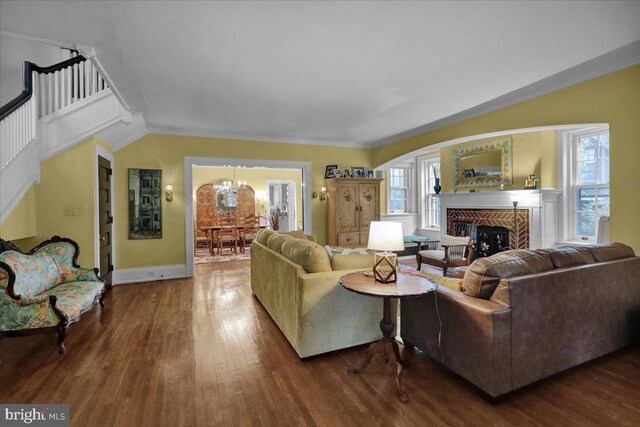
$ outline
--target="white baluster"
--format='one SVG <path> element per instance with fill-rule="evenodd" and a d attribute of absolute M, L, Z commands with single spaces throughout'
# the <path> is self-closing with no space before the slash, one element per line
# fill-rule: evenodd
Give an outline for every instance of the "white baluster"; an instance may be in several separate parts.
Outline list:
<path fill-rule="evenodd" d="M 52 75 L 53 86 L 54 96 L 53 112 L 57 111 L 60 107 L 60 94 L 59 77 L 59 73 L 55 71 Z"/>
<path fill-rule="evenodd" d="M 47 115 L 51 114 L 54 110 L 54 87 L 52 79 L 52 74 L 47 74 L 47 110 L 46 115 Z"/>
<path fill-rule="evenodd" d="M 79 78 L 78 82 L 79 90 L 79 99 L 84 99 L 85 96 L 84 85 L 85 76 L 84 71 L 84 62 L 83 62 L 79 64 Z"/>
<path fill-rule="evenodd" d="M 90 96 L 91 94 L 91 73 L 90 64 L 88 64 L 89 60 L 84 62 L 85 66 L 85 98 Z"/>
<path fill-rule="evenodd" d="M 79 76 L 78 69 L 78 64 L 74 64 L 73 67 L 73 82 L 74 80 L 73 89 L 73 95 L 72 93 L 73 98 L 73 102 L 77 101 L 79 96 L 78 77 Z"/>
<path fill-rule="evenodd" d="M 61 87 L 61 108 L 65 107 L 67 104 L 67 82 L 66 69 L 62 69 L 61 71 L 60 69 Z"/>
<path fill-rule="evenodd" d="M 41 75 L 38 75 L 38 78 L 40 90 L 38 95 L 40 100 L 40 104 L 39 117 L 43 117 L 46 113 L 46 101 L 45 76 Z"/>

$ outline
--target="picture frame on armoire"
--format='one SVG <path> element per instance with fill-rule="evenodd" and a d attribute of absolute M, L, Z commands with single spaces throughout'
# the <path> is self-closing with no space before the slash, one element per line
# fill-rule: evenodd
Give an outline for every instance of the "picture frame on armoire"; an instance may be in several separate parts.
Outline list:
<path fill-rule="evenodd" d="M 364 167 L 351 167 L 351 175 L 355 178 L 365 178 L 366 176 Z"/>
<path fill-rule="evenodd" d="M 338 166 L 336 165 L 327 165 L 325 171 L 325 179 L 333 178 L 336 177 L 336 170 L 338 170 Z"/>

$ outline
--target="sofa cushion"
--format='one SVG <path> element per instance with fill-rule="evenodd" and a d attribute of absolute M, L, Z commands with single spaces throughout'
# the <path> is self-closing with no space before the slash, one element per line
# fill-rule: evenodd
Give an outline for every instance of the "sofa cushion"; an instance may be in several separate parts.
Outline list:
<path fill-rule="evenodd" d="M 261 244 L 265 246 L 267 246 L 267 242 L 269 237 L 273 234 L 277 232 L 276 231 L 268 229 L 260 229 L 256 237 L 256 241 Z"/>
<path fill-rule="evenodd" d="M 595 263 L 594 259 L 590 251 L 587 247 L 575 246 L 562 246 L 564 247 L 549 249 L 545 249 L 535 250 L 539 253 L 546 253 L 550 258 L 555 268 L 563 268 Z"/>
<path fill-rule="evenodd" d="M 292 236 L 296 238 L 305 240 L 309 240 L 306 234 L 302 231 L 298 230 L 293 230 L 295 231 L 290 231 L 282 233 L 283 234 Z"/>
<path fill-rule="evenodd" d="M 458 291 L 463 291 L 462 285 L 463 281 L 461 278 L 456 278 L 444 277 L 440 275 L 429 273 L 425 271 L 421 271 L 416 273 L 409 273 L 412 274 L 417 274 L 427 278 L 434 282 L 439 286 L 444 286 L 451 289 Z"/>
<path fill-rule="evenodd" d="M 624 258 L 634 257 L 635 254 L 632 248 L 624 244 L 617 242 L 613 243 L 600 245 L 592 245 L 588 247 L 593 257 L 596 262 L 602 262 L 611 261 Z"/>
<path fill-rule="evenodd" d="M 333 246 L 325 245 L 324 247 L 329 257 L 332 258 L 334 255 L 341 254 L 345 255 L 354 254 L 366 255 L 375 253 L 375 251 L 362 247 L 347 247 Z"/>
<path fill-rule="evenodd" d="M 306 272 L 311 273 L 332 271 L 331 265 L 328 255 L 323 247 L 316 243 L 308 240 L 296 239 L 291 238 L 286 240 L 282 246 L 282 255 L 294 262 L 303 266 Z"/>
<path fill-rule="evenodd" d="M 12 269 L 16 276 L 13 289 L 15 294 L 24 297 L 31 297 L 39 295 L 60 283 L 61 280 L 57 266 L 51 255 L 41 248 L 32 255 L 27 255 L 12 250 L 3 252 L 0 256 L 0 262 L 4 262 Z"/>
<path fill-rule="evenodd" d="M 345 270 L 363 268 L 373 268 L 375 256 L 371 254 L 350 253 L 352 254 L 335 254 L 330 260 L 331 266 L 333 271 Z"/>
<path fill-rule="evenodd" d="M 282 246 L 285 241 L 289 239 L 293 239 L 294 237 L 288 234 L 278 233 L 272 233 L 267 240 L 267 247 L 272 250 L 278 253 L 281 253 Z"/>
<path fill-rule="evenodd" d="M 64 283 L 49 290 L 43 293 L 43 295 L 55 295 L 57 299 L 56 307 L 66 314 L 70 320 L 78 318 L 82 313 L 92 306 L 96 299 L 100 297 L 104 289 L 104 285 L 102 282 L 84 281 L 77 281 L 79 282 Z"/>
<path fill-rule="evenodd" d="M 499 253 L 489 257 L 476 259 L 466 270 L 463 282 L 464 292 L 471 296 L 485 299 L 489 299 L 497 286 L 501 278 L 507 278 L 536 273 L 551 270 L 554 268 L 553 264 L 548 254 L 536 252 L 531 250 L 512 250 Z"/>

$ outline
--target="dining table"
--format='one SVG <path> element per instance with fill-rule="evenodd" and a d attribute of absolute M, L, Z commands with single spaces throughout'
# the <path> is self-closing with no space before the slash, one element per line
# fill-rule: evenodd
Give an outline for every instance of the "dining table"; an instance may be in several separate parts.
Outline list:
<path fill-rule="evenodd" d="M 245 226 L 243 225 L 212 225 L 210 226 L 204 226 L 198 227 L 204 231 L 208 234 L 209 240 L 211 242 L 210 247 L 210 251 L 211 255 L 214 255 L 214 245 L 213 245 L 215 234 L 218 231 L 222 229 L 235 229 L 240 232 L 244 230 Z M 269 226 L 261 224 L 259 226 L 260 229 L 264 229 Z M 237 253 L 237 244 L 234 249 L 234 253 Z"/>

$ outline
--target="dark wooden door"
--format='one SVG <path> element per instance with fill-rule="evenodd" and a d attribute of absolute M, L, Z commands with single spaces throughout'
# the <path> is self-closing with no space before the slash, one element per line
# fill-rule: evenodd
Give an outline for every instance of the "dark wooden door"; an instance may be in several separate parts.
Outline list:
<path fill-rule="evenodd" d="M 100 274 L 108 286 L 112 286 L 112 272 L 113 268 L 112 253 L 112 228 L 113 218 L 112 214 L 111 165 L 109 160 L 99 156 L 98 161 L 99 195 L 99 215 L 100 261 Z"/>

